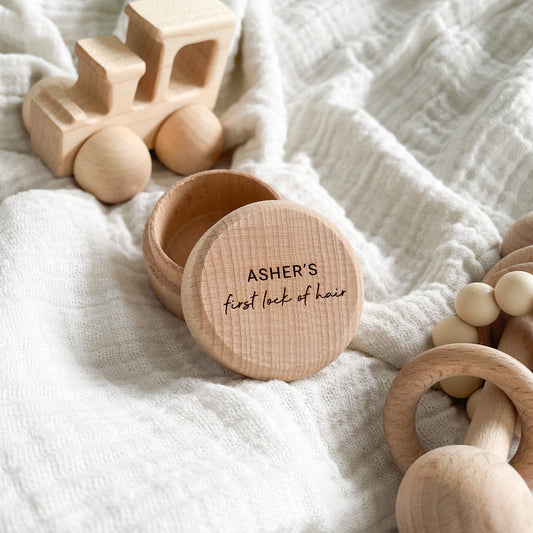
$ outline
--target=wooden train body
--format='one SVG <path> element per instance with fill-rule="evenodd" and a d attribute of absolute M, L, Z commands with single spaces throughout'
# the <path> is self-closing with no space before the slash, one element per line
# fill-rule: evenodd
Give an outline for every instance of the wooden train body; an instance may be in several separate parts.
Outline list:
<path fill-rule="evenodd" d="M 126 43 L 112 35 L 81 40 L 76 45 L 75 51 L 79 60 L 77 81 L 70 86 L 62 82 L 47 84 L 31 99 L 27 126 L 30 132 L 33 150 L 57 176 L 72 176 L 74 160 L 81 144 L 93 134 L 104 127 L 118 125 L 127 127 L 137 134 L 150 149 L 154 147 L 155 137 L 162 123 L 176 110 L 189 104 L 200 104 L 210 109 L 214 107 L 225 66 L 235 23 L 235 16 L 226 6 L 217 0 L 142 0 L 127 5 L 125 11 L 129 18 Z"/>

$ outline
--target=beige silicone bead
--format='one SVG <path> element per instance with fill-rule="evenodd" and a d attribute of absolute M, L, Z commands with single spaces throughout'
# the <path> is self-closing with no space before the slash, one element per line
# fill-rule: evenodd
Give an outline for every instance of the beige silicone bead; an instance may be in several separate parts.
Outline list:
<path fill-rule="evenodd" d="M 435 327 L 432 334 L 434 345 L 438 346 L 460 342 L 473 343 L 478 343 L 478 333 L 476 328 L 455 315 L 441 320 Z M 440 381 L 441 388 L 449 395 L 456 398 L 465 398 L 471 395 L 473 391 L 480 388 L 484 382 L 480 378 L 468 376 L 454 376 Z M 493 289 L 487 285 L 491 290 Z"/>
<path fill-rule="evenodd" d="M 460 375 L 447 378 L 440 381 L 440 384 L 443 390 L 450 396 L 457 398 L 467 398 L 475 391 L 483 386 L 484 380 L 476 377 Z"/>
<path fill-rule="evenodd" d="M 455 300 L 455 308 L 458 316 L 470 325 L 477 327 L 485 326 L 494 322 L 500 313 L 500 309 L 497 304 L 494 295 L 494 290 L 490 285 L 479 282 L 475 282 L 467 285 L 460 290 Z"/>
<path fill-rule="evenodd" d="M 432 336 L 434 345 L 438 346 L 455 343 L 478 343 L 478 333 L 476 328 L 465 322 L 455 315 L 444 318 L 435 325 Z"/>
<path fill-rule="evenodd" d="M 513 271 L 506 274 L 500 278 L 495 287 L 495 298 L 498 305 L 505 313 L 514 316 L 521 316 L 529 313 L 533 311 L 533 274 L 522 271 Z"/>
<path fill-rule="evenodd" d="M 480 388 L 472 393 L 468 399 L 466 405 L 466 409 L 467 415 L 471 421 L 473 417 L 480 399 L 481 394 L 484 389 Z M 521 426 L 519 418 L 517 418 L 514 431 L 514 433 L 519 439 L 521 436 Z"/>

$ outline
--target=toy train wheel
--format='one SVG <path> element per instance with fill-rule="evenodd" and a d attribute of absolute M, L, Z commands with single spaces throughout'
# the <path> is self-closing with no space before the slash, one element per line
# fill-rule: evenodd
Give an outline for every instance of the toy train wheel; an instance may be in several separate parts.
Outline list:
<path fill-rule="evenodd" d="M 184 175 L 192 174 L 212 168 L 222 153 L 223 145 L 223 128 L 219 120 L 213 112 L 203 105 L 192 104 L 180 108 L 167 118 L 159 130 L 155 142 L 155 151 L 160 161 L 170 169 L 179 174 Z"/>
<path fill-rule="evenodd" d="M 74 162 L 74 177 L 82 189 L 91 193 L 103 202 L 112 204 L 127 201 L 144 189 L 151 175 L 152 163 L 149 150 L 141 138 L 130 129 L 122 126 L 112 126 L 101 129 L 86 140 L 79 150 Z"/>

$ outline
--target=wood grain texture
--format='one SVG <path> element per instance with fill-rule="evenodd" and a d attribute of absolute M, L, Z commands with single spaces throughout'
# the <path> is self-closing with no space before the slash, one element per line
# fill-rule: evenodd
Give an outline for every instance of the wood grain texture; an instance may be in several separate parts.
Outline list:
<path fill-rule="evenodd" d="M 235 15 L 219 0 L 165 0 L 147 0 L 129 3 L 124 10 L 130 19 L 126 40 L 127 46 L 143 59 L 147 66 L 147 72 L 139 84 L 138 99 L 145 101 L 167 100 L 170 92 L 181 93 L 185 89 L 191 89 L 198 94 L 198 86 L 202 87 L 204 101 L 198 102 L 211 108 L 214 104 L 225 66 L 225 59 L 235 23 Z"/>
<path fill-rule="evenodd" d="M 415 421 L 416 408 L 421 397 L 428 388 L 441 379 L 454 375 L 473 375 L 494 383 L 511 399 L 523 422 L 523 435 L 518 449 L 511 463 L 529 485 L 533 486 L 533 453 L 531 449 L 533 432 L 533 375 L 524 365 L 498 350 L 490 347 L 470 344 L 454 344 L 437 347 L 425 352 L 406 365 L 399 373 L 390 389 L 385 403 L 384 416 L 385 435 L 392 455 L 399 468 L 404 472 L 422 455 L 424 451 L 416 434 Z"/>
<path fill-rule="evenodd" d="M 217 0 L 183 1 L 163 0 L 157 1 L 147 0 L 126 5 L 129 22 L 126 45 L 112 35 L 87 39 L 78 42 L 75 49 L 79 62 L 79 78 L 72 87 L 66 87 L 63 82 L 48 84 L 33 92 L 26 108 L 33 150 L 58 177 L 72 175 L 75 156 L 83 142 L 101 128 L 120 125 L 131 129 L 142 139 L 149 149 L 153 148 L 158 129 L 168 116 L 181 107 L 190 104 L 198 104 L 211 109 L 215 104 L 235 23 L 235 17 L 229 9 Z"/>
<path fill-rule="evenodd" d="M 280 196 L 267 184 L 251 175 L 231 170 L 214 170 L 196 174 L 181 180 L 161 197 L 147 221 L 143 236 L 143 254 L 153 289 L 163 304 L 176 315 L 183 319 L 183 313 L 181 301 L 181 283 L 184 266 L 193 247 L 204 233 L 226 214 L 249 203 L 266 200 L 280 200 Z"/>
<path fill-rule="evenodd" d="M 533 274 L 533 262 L 529 262 L 527 263 L 513 264 L 502 269 L 497 271 L 490 271 L 490 275 L 485 276 L 484 281 L 490 285 L 495 286 L 498 281 L 508 272 L 521 271 L 527 272 Z"/>
<path fill-rule="evenodd" d="M 492 452 L 506 460 L 514 433 L 516 421 L 516 412 L 511 400 L 493 383 L 486 383 L 474 415 L 465 438 L 465 444 L 476 446 Z M 509 320 L 501 337 L 498 349 L 508 354 L 528 368 L 533 368 L 533 316 L 527 315 L 520 317 L 514 317 Z M 531 478 L 528 482 L 533 485 L 533 468 Z"/>
<path fill-rule="evenodd" d="M 533 368 L 533 314 L 514 317 L 501 313 L 496 322 L 478 329 L 480 343 L 498 345 L 498 351 L 488 346 L 451 344 L 426 352 L 404 367 L 393 384 L 386 400 L 384 418 L 385 432 L 392 454 L 400 469 L 406 472 L 399 489 L 396 505 L 397 524 L 401 532 L 421 532 L 478 531 L 498 533 L 502 531 L 529 532 L 533 529 L 533 502 L 530 491 L 533 486 L 533 454 L 531 450 L 533 393 L 532 373 L 527 369 Z M 478 376 L 487 380 L 481 393 L 463 446 L 444 446 L 424 455 L 414 427 L 416 406 L 427 385 L 431 385 L 436 372 L 449 373 L 452 366 L 456 373 Z M 502 244 L 502 259 L 485 275 L 483 282 L 493 287 L 508 273 L 522 271 L 533 273 L 533 213 L 529 213 L 511 227 Z M 520 280 L 527 279 L 527 287 L 520 285 L 517 296 L 506 303 L 510 312 L 517 310 L 520 302 L 522 309 L 529 310 L 529 276 L 520 275 Z M 519 448 L 508 465 L 507 457 L 515 428 L 517 409 L 522 423 L 522 434 Z M 508 296 L 500 282 L 496 296 L 499 302 Z M 517 286 L 513 281 L 510 288 L 516 292 Z"/>
<path fill-rule="evenodd" d="M 158 158 L 168 168 L 179 174 L 185 175 L 206 170 L 212 167 L 220 157 L 223 147 L 223 127 L 216 115 L 203 105 L 190 104 L 179 109 L 167 118 L 159 130 L 155 142 L 155 150 Z"/>
<path fill-rule="evenodd" d="M 363 300 L 363 283 L 358 261 L 348 241 L 334 225 L 320 214 L 304 206 L 282 201 L 265 201 L 245 206 L 226 215 L 201 238 L 188 257 L 182 280 L 182 300 L 184 316 L 191 333 L 204 352 L 221 364 L 244 375 L 260 379 L 279 379 L 290 381 L 312 375 L 335 359 L 347 346 L 359 323 Z"/>
<path fill-rule="evenodd" d="M 442 447 L 431 451 L 419 458 L 407 472 L 400 486 L 396 503 L 396 515 L 398 528 L 401 533 L 500 533 L 504 532 L 523 533 L 530 533 L 533 522 L 531 495 L 527 485 L 517 472 L 498 456 L 476 447 L 460 445 Z"/>
<path fill-rule="evenodd" d="M 529 245 L 513 251 L 501 259 L 485 274 L 483 281 L 494 286 L 495 284 L 489 282 L 490 280 L 495 279 L 500 271 L 512 266 L 522 264 L 533 263 L 533 245 Z"/>
<path fill-rule="evenodd" d="M 484 387 L 475 413 L 465 439 L 465 443 L 483 447 L 506 459 L 513 436 L 516 423 L 516 411 L 512 403 L 506 395 L 492 383 L 486 383 Z M 502 317 L 499 324 L 491 329 L 493 343 L 498 342 L 498 348 L 521 362 L 529 369 L 533 369 L 533 315 L 527 315 L 520 317 L 514 317 L 509 320 Z M 533 273 L 533 245 L 528 245 L 511 251 L 513 235 L 516 230 L 511 227 L 511 240 L 503 247 L 507 254 L 484 275 L 483 281 L 494 287 L 506 273 L 524 271 Z M 517 227 L 523 233 L 524 227 L 521 222 Z M 523 235 L 521 241 L 526 243 L 529 237 Z"/>
<path fill-rule="evenodd" d="M 439 533 L 477 531 L 490 532 L 511 531 L 521 533 L 529 532 L 533 523 L 533 507 L 530 489 L 533 485 L 533 453 L 531 449 L 533 429 L 533 375 L 524 365 L 499 350 L 479 345 L 455 344 L 435 348 L 421 355 L 404 367 L 398 376 L 408 367 L 406 374 L 393 384 L 385 405 L 385 432 L 391 452 L 399 468 L 406 472 L 399 489 L 396 504 L 396 515 L 399 532 L 435 532 Z M 442 372 L 475 375 L 491 381 L 485 387 L 488 398 L 480 400 L 465 445 L 445 446 L 424 454 L 416 435 L 415 424 L 416 406 L 426 385 Z M 530 320 L 525 320 L 526 328 L 522 331 L 522 322 L 510 326 L 509 332 L 503 335 L 501 345 L 510 351 L 531 352 Z M 513 401 L 525 426 L 518 450 L 510 464 L 505 461 L 514 428 L 514 409 L 505 394 Z"/>
<path fill-rule="evenodd" d="M 22 112 L 24 125 L 29 134 L 31 131 L 31 104 L 35 97 L 44 89 L 48 87 L 58 87 L 64 90 L 71 87 L 75 81 L 65 77 L 51 76 L 42 79 L 32 85 L 30 89 L 24 98 Z"/>

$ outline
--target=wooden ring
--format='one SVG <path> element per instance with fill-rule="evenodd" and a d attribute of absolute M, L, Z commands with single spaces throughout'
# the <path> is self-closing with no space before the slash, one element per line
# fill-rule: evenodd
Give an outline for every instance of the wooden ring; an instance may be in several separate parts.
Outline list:
<path fill-rule="evenodd" d="M 488 274 L 484 277 L 483 281 L 489 285 L 494 287 L 501 277 L 510 272 L 518 271 L 522 271 L 527 272 L 533 274 L 533 262 L 526 263 L 514 264 L 506 267 L 498 271 L 489 271 L 490 277 Z"/>
<path fill-rule="evenodd" d="M 522 426 L 522 437 L 517 451 L 510 463 L 524 479 L 530 488 L 533 486 L 533 455 L 531 448 L 533 444 L 533 374 L 522 364 L 508 355 L 496 349 L 476 344 L 460 343 L 440 346 L 426 351 L 405 366 L 399 373 L 391 386 L 385 402 L 384 411 L 384 431 L 391 454 L 399 469 L 405 473 L 412 463 L 425 453 L 416 433 L 415 422 L 416 411 L 419 401 L 426 390 L 442 379 L 458 375 L 471 375 L 490 381 L 507 394 L 519 414 Z"/>
<path fill-rule="evenodd" d="M 482 281 L 486 283 L 491 280 L 496 278 L 497 274 L 504 269 L 517 265 L 533 262 L 533 245 L 530 245 L 523 248 L 521 248 L 510 253 L 498 261 L 485 275 Z"/>

